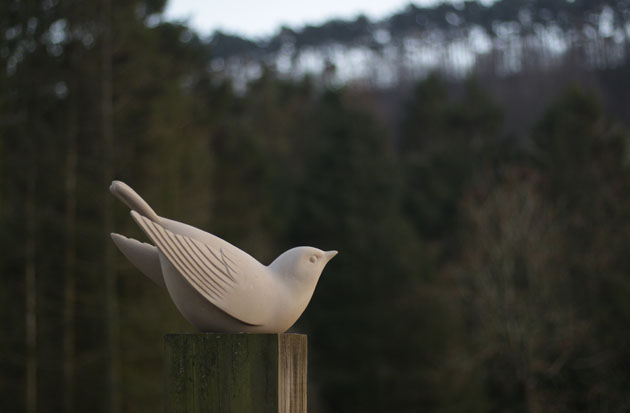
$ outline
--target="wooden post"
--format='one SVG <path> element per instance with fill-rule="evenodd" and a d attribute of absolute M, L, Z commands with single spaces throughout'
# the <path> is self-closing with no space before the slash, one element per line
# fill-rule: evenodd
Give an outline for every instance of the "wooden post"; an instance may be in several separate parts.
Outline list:
<path fill-rule="evenodd" d="M 222 412 L 306 413 L 307 336 L 298 334 L 227 334 L 203 333 L 199 334 L 170 334 L 165 336 L 165 397 L 166 413 L 215 413 Z"/>

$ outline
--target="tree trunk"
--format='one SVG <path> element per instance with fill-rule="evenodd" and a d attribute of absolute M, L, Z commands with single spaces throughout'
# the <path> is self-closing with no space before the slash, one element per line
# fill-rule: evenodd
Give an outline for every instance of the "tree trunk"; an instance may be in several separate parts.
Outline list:
<path fill-rule="evenodd" d="M 31 141 L 28 150 L 31 159 L 30 165 L 27 165 L 27 189 L 25 210 L 26 214 L 25 276 L 25 299 L 26 303 L 25 320 L 26 362 L 26 413 L 36 413 L 37 409 L 37 321 L 36 313 L 37 294 L 36 266 L 35 262 L 36 258 L 36 209 L 35 197 L 36 191 L 36 166 L 34 145 Z"/>
<path fill-rule="evenodd" d="M 75 313 L 76 291 L 76 217 L 77 147 L 78 119 L 74 87 L 70 87 L 68 115 L 68 130 L 66 156 L 65 181 L 66 208 L 65 215 L 65 235 L 66 239 L 65 256 L 64 317 L 64 330 L 63 349 L 64 363 L 63 367 L 64 377 L 64 412 L 69 413 L 74 413 L 74 402 L 75 388 L 74 383 L 75 361 Z"/>
<path fill-rule="evenodd" d="M 107 189 L 113 177 L 112 156 L 113 147 L 112 72 L 112 7 L 111 0 L 103 0 L 102 5 L 103 9 L 102 16 L 103 20 L 102 59 L 102 74 L 101 78 L 102 98 L 103 157 L 103 197 L 104 249 L 105 304 L 107 331 L 108 374 L 107 372 L 108 401 L 107 412 L 120 412 L 120 391 L 119 387 L 120 373 L 118 304 L 116 272 L 114 266 L 114 256 L 113 245 L 109 235 L 112 231 L 112 197 Z"/>

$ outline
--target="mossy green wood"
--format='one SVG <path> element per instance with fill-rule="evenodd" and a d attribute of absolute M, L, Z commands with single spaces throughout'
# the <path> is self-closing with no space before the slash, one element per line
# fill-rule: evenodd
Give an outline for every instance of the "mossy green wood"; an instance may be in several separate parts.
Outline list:
<path fill-rule="evenodd" d="M 307 336 L 297 334 L 227 334 L 202 333 L 198 334 L 173 334 L 165 336 L 165 373 L 166 413 L 192 412 L 196 413 L 237 412 L 306 412 Z"/>

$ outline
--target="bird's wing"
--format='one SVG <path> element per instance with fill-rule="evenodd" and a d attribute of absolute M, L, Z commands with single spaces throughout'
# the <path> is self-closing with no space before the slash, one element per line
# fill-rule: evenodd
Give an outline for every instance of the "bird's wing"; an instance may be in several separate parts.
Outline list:
<path fill-rule="evenodd" d="M 271 308 L 274 301 L 274 290 L 265 267 L 248 256 L 242 257 L 233 251 L 227 251 L 223 248 L 200 242 L 187 236 L 176 234 L 166 229 L 161 225 L 133 211 L 132 217 L 155 244 L 159 250 L 197 292 L 221 310 L 247 324 L 260 325 L 269 320 Z"/>
<path fill-rule="evenodd" d="M 165 283 L 163 277 L 158 252 L 156 247 L 136 240 L 125 237 L 119 234 L 112 233 L 111 236 L 115 244 L 123 254 L 127 257 L 130 262 L 149 278 L 161 287 L 165 287 Z"/>

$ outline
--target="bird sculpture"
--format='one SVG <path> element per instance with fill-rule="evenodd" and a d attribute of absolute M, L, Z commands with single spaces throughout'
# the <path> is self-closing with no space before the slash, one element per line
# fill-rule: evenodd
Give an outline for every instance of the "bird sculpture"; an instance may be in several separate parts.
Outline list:
<path fill-rule="evenodd" d="M 220 238 L 189 225 L 158 216 L 153 210 L 132 188 L 120 181 L 113 181 L 109 190 L 130 208 L 132 217 L 154 245 L 147 244 L 112 232 L 111 237 L 122 253 L 142 272 L 160 286 L 165 287 L 179 311 L 190 323 L 203 332 L 283 333 L 291 327 L 303 313 L 311 298 L 324 266 L 336 255 L 338 251 L 324 251 L 311 247 L 297 247 L 284 252 L 269 265 L 265 266 L 245 252 Z"/>

